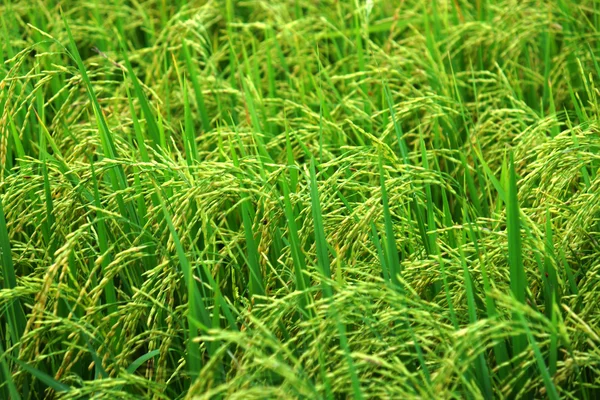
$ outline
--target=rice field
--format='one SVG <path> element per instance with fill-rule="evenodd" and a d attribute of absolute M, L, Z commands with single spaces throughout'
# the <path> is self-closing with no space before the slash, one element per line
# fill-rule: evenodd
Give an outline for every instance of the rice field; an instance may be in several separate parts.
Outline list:
<path fill-rule="evenodd" d="M 0 399 L 599 399 L 600 395 L 600 89 L 600 2 L 593 0 L 246 0 L 4 0 L 0 5 Z"/>

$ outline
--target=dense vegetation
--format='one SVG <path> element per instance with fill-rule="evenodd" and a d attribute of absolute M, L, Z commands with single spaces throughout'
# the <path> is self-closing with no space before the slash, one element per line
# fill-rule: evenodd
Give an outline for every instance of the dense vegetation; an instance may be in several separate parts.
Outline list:
<path fill-rule="evenodd" d="M 185 0 L 6 0 L 0 7 L 0 383 L 2 399 L 347 398 L 598 398 L 600 394 L 600 91 L 600 3 L 594 0 L 283 1 Z"/>

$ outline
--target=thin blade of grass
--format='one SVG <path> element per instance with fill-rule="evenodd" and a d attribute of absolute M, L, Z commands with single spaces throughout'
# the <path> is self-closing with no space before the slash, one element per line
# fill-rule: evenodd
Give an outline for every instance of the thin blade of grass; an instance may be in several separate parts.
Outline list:
<path fill-rule="evenodd" d="M 525 304 L 527 282 L 522 257 L 521 234 L 521 223 L 519 207 L 517 180 L 513 156 L 511 152 L 510 156 L 508 196 L 506 205 L 507 209 L 508 252 L 508 258 L 510 269 L 510 283 L 511 293 L 518 302 Z M 519 354 L 526 349 L 526 337 L 520 335 L 513 337 L 513 354 Z"/>

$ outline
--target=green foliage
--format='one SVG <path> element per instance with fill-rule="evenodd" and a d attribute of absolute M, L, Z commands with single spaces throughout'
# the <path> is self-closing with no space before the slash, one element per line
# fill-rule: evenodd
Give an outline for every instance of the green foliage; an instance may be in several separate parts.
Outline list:
<path fill-rule="evenodd" d="M 600 183 L 599 96 L 600 8 L 597 1 L 373 1 L 153 0 L 130 2 L 14 0 L 0 6 L 0 398 L 28 399 L 147 398 L 157 399 L 268 398 L 595 398 L 600 396 Z"/>

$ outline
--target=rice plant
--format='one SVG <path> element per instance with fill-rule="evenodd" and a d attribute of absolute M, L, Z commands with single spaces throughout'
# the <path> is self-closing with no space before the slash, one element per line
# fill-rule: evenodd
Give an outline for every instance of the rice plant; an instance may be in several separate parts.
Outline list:
<path fill-rule="evenodd" d="M 600 398 L 600 107 L 600 3 L 594 0 L 479 0 L 393 1 L 226 0 L 60 1 L 5 0 L 0 8 L 0 399 L 235 399 Z"/>

